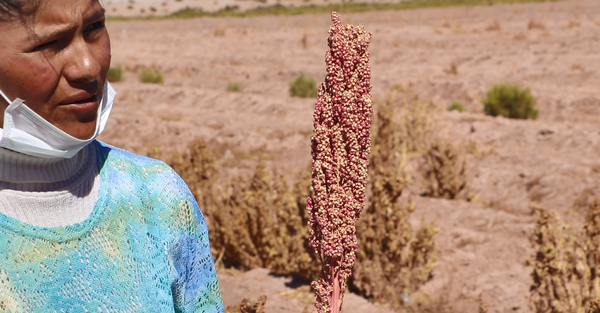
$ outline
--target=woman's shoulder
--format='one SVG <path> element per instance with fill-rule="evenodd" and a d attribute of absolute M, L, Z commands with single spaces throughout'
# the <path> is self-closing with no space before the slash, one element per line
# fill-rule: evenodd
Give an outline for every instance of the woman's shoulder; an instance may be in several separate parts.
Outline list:
<path fill-rule="evenodd" d="M 106 187 L 112 199 L 127 199 L 127 203 L 136 203 L 141 207 L 148 207 L 154 210 L 152 214 L 156 215 L 158 211 L 163 210 L 173 216 L 182 215 L 175 212 L 185 211 L 195 216 L 196 223 L 202 219 L 194 197 L 183 179 L 165 162 L 130 152 L 99 141 L 95 141 L 96 150 L 100 164 L 100 177 L 101 183 L 108 183 Z"/>
<path fill-rule="evenodd" d="M 162 189 L 167 185 L 179 189 L 184 189 L 183 192 L 187 192 L 187 186 L 180 176 L 169 165 L 163 161 L 134 153 L 96 140 L 94 143 L 96 148 L 97 160 L 101 175 L 101 178 L 109 179 L 112 185 L 119 183 L 130 185 L 131 184 L 139 185 L 142 184 L 151 187 Z"/>
<path fill-rule="evenodd" d="M 169 167 L 165 162 L 142 155 L 131 152 L 111 145 L 98 140 L 94 140 L 98 161 L 103 163 L 116 161 L 126 167 L 126 165 L 139 168 L 151 166 L 160 166 Z"/>

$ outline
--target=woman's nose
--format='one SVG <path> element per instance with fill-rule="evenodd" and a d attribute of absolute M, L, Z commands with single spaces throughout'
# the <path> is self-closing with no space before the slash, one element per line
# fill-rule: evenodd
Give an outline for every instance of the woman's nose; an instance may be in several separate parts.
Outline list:
<path fill-rule="evenodd" d="M 66 55 L 66 64 L 64 68 L 64 75 L 68 81 L 72 81 L 91 82 L 95 80 L 99 77 L 101 70 L 101 66 L 98 60 L 92 50 L 93 46 L 89 44 L 82 38 L 71 43 L 71 48 Z"/>

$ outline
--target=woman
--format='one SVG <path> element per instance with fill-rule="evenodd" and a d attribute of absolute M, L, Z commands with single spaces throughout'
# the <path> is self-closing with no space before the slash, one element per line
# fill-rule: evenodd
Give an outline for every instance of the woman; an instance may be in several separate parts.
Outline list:
<path fill-rule="evenodd" d="M 0 312 L 223 312 L 223 307 L 216 274 L 209 247 L 207 229 L 201 213 L 190 191 L 178 175 L 164 163 L 118 149 L 95 140 L 105 125 L 116 94 L 106 80 L 110 62 L 110 41 L 105 25 L 104 10 L 98 0 L 0 0 L 0 110 L 3 114 L 0 138 Z"/>

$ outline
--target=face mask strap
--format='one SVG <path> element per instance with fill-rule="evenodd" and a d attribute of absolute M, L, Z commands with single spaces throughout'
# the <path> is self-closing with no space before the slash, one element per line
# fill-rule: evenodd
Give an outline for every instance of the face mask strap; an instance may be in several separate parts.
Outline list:
<path fill-rule="evenodd" d="M 0 90 L 0 94 L 6 101 L 10 106 L 11 102 L 8 97 L 4 94 L 2 90 Z"/>

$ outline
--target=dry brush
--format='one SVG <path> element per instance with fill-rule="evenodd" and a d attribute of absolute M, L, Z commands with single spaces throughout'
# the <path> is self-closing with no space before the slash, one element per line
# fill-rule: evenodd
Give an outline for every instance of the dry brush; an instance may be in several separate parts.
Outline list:
<path fill-rule="evenodd" d="M 537 222 L 530 236 L 530 240 L 536 252 L 529 264 L 534 268 L 532 273 L 531 300 L 532 307 L 536 313 L 580 313 L 599 312 L 598 307 L 600 296 L 600 200 L 596 200 L 588 208 L 583 227 L 579 229 L 574 229 L 561 221 L 556 212 L 534 204 L 532 209 L 538 217 Z"/>

